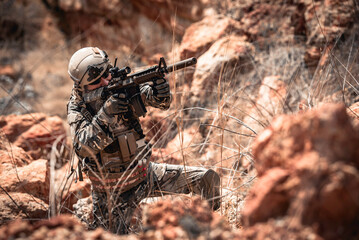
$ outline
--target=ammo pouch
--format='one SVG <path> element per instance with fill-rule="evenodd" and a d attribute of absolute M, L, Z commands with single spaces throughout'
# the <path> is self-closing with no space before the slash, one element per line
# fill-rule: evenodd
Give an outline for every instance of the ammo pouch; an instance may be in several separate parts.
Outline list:
<path fill-rule="evenodd" d="M 138 161 L 142 159 L 147 155 L 150 154 L 150 148 L 146 148 L 147 144 L 143 138 L 136 141 L 136 136 L 134 131 L 128 131 L 126 132 L 122 132 L 117 138 L 115 151 L 105 152 L 107 151 L 101 151 L 100 156 L 103 168 L 108 169 L 112 171 L 119 172 L 123 171 L 131 165 Z"/>
<path fill-rule="evenodd" d="M 101 162 L 101 171 L 95 168 L 88 172 L 89 177 L 93 185 L 94 190 L 101 192 L 108 190 L 115 191 L 122 193 L 136 186 L 146 178 L 147 172 L 147 168 L 149 163 L 148 159 L 151 154 L 151 149 L 148 143 L 145 142 L 143 138 L 136 141 L 136 133 L 133 131 L 128 131 L 124 132 L 121 132 L 117 137 L 118 144 L 115 151 L 111 153 L 102 150 L 100 154 Z M 116 133 L 114 133 L 115 137 Z"/>

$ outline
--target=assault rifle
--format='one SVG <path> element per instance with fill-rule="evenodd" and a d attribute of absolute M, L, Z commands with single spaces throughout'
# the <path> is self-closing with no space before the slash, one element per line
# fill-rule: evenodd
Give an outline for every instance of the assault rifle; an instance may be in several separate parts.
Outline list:
<path fill-rule="evenodd" d="M 88 103 L 96 101 L 102 99 L 102 100 L 106 99 L 112 95 L 118 93 L 126 93 L 127 96 L 129 96 L 129 104 L 133 106 L 133 111 L 136 115 L 138 117 L 144 116 L 147 111 L 142 100 L 140 93 L 140 84 L 151 82 L 159 78 L 163 78 L 167 74 L 171 72 L 191 66 L 197 63 L 197 58 L 191 58 L 181 61 L 175 63 L 171 65 L 167 66 L 164 58 L 161 57 L 158 65 L 153 66 L 146 69 L 129 75 L 131 68 L 127 66 L 120 69 L 116 66 L 117 58 L 115 61 L 115 67 L 111 68 L 110 71 L 112 78 L 108 86 L 101 88 L 97 89 L 90 94 L 85 97 L 85 101 Z"/>

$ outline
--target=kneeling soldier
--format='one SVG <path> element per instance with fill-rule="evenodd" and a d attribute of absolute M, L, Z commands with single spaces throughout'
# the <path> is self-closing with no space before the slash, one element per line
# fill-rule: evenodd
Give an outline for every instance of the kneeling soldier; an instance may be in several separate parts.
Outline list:
<path fill-rule="evenodd" d="M 151 149 L 149 144 L 144 141 L 144 136 L 139 119 L 130 109 L 129 100 L 131 96 L 127 96 L 126 92 L 115 94 L 104 100 L 100 99 L 94 103 L 90 103 L 85 100 L 98 89 L 108 85 L 112 77 L 109 71 L 112 66 L 105 51 L 95 47 L 85 47 L 74 53 L 70 60 L 68 72 L 73 81 L 74 85 L 68 105 L 68 122 L 70 126 L 74 149 L 78 157 L 83 170 L 88 176 L 92 183 L 92 191 L 94 222 L 93 227 L 101 226 L 116 234 L 125 234 L 129 232 L 129 223 L 134 212 L 140 201 L 147 197 L 161 196 L 165 194 L 178 193 L 191 193 L 200 194 L 209 201 L 211 207 L 215 210 L 220 206 L 219 192 L 220 178 L 216 172 L 199 167 L 184 167 L 180 165 L 161 164 L 150 162 Z M 155 79 L 153 85 L 143 83 L 140 87 L 141 97 L 145 106 L 150 106 L 164 110 L 170 108 L 171 98 L 169 84 L 165 78 Z"/>

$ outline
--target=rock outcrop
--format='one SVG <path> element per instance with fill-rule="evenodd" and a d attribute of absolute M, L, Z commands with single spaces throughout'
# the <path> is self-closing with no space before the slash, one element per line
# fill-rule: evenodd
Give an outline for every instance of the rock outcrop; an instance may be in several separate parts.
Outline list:
<path fill-rule="evenodd" d="M 302 114 L 288 116 L 284 115 L 277 117 L 271 124 L 257 139 L 253 149 L 253 154 L 257 160 L 256 167 L 260 177 L 267 170 L 275 167 L 279 167 L 290 170 L 305 167 L 306 155 L 317 155 L 319 163 L 329 163 L 342 162 L 359 167 L 359 154 L 357 146 L 359 139 L 353 126 L 347 114 L 344 106 L 327 104 L 314 111 L 308 111 Z"/>
<path fill-rule="evenodd" d="M 48 167 L 47 160 L 37 160 L 32 162 L 28 165 L 21 167 L 14 166 L 12 169 L 2 173 L 0 176 L 1 185 L 3 190 L 9 192 L 19 192 L 28 193 L 32 195 L 45 201 L 48 201 L 50 184 L 49 179 L 49 171 Z"/>
<path fill-rule="evenodd" d="M 171 239 L 195 239 L 203 237 L 214 239 L 232 239 L 236 237 L 238 233 L 230 229 L 228 223 L 218 214 L 211 211 L 209 207 L 208 202 L 197 197 L 190 199 L 178 199 L 171 201 L 167 200 L 163 200 L 152 205 L 144 207 L 143 220 L 144 226 L 147 230 L 142 234 L 141 239 L 152 239 L 156 238 Z"/>
<path fill-rule="evenodd" d="M 221 15 L 217 15 L 213 16 L 209 16 L 200 21 L 193 24 L 187 28 L 182 40 L 180 48 L 180 58 L 185 59 L 189 57 L 199 57 L 209 49 L 211 45 L 219 39 L 226 36 L 233 34 L 239 33 L 241 30 L 240 24 L 236 21 L 228 17 Z"/>
<path fill-rule="evenodd" d="M 38 198 L 34 197 L 32 193 L 12 192 L 5 192 L 1 189 L 0 200 L 0 207 L 1 211 L 0 216 L 0 226 L 10 223 L 16 219 L 29 219 L 35 221 L 47 218 L 48 216 L 48 211 L 49 207 L 46 202 Z M 0 234 L 0 239 L 6 235 Z M 8 239 L 7 237 L 2 239 Z M 26 220 L 24 221 L 30 221 Z"/>
<path fill-rule="evenodd" d="M 65 160 L 66 154 L 60 153 L 59 149 L 66 149 L 70 147 L 66 145 L 66 134 L 63 122 L 59 117 L 51 117 L 41 113 L 34 113 L 19 116 L 15 115 L 3 116 L 0 117 L 0 126 L 2 134 L 0 138 L 0 176 L 1 188 L 0 201 L 1 203 L 0 224 L 19 218 L 39 220 L 47 217 L 49 213 L 49 205 L 55 206 L 57 213 L 66 212 L 73 209 L 73 205 L 80 198 L 89 196 L 89 191 L 90 183 L 87 181 L 74 183 L 66 180 L 70 173 L 70 165 L 67 164 L 60 168 Z M 53 179 L 52 183 L 49 179 Z"/>
<path fill-rule="evenodd" d="M 217 100 L 218 90 L 225 92 L 229 95 L 232 94 L 232 89 L 237 87 L 234 82 L 230 82 L 237 77 L 239 73 L 249 72 L 253 67 L 251 60 L 255 52 L 253 45 L 244 41 L 242 37 L 231 35 L 222 38 L 218 40 L 203 54 L 199 57 L 193 77 L 196 81 L 192 81 L 190 90 L 193 95 L 190 103 L 198 104 L 195 103 L 201 100 L 203 101 L 205 106 L 210 105 L 207 103 L 212 103 Z"/>
<path fill-rule="evenodd" d="M 35 113 L 31 114 L 27 114 L 18 116 L 16 115 L 0 116 L 0 128 L 10 143 L 23 149 L 30 154 L 33 159 L 47 158 L 55 141 L 57 141 L 59 145 L 64 141 L 66 134 L 62 119 L 57 116 L 50 117 L 42 113 Z"/>
<path fill-rule="evenodd" d="M 287 84 L 282 80 L 280 76 L 269 76 L 264 78 L 259 89 L 258 93 L 257 98 L 253 104 L 248 114 L 243 118 L 243 122 L 245 123 L 247 127 L 241 127 L 241 134 L 253 134 L 253 131 L 258 134 L 267 126 L 270 124 L 274 117 L 280 114 L 284 113 L 285 100 L 287 92 Z M 242 140 L 248 142 L 252 140 L 247 138 Z"/>
<path fill-rule="evenodd" d="M 253 147 L 253 153 L 256 160 L 256 166 L 259 178 L 251 190 L 246 202 L 243 214 L 245 226 L 251 226 L 273 219 L 284 219 L 289 228 L 297 229 L 301 226 L 316 226 L 314 230 L 325 239 L 346 238 L 358 237 L 357 227 L 359 212 L 359 195 L 356 190 L 359 186 L 359 153 L 358 149 L 359 139 L 358 132 L 354 129 L 343 105 L 328 104 L 316 109 L 296 115 L 277 117 L 268 128 L 257 137 Z"/>
<path fill-rule="evenodd" d="M 1 174 L 6 171 L 10 171 L 10 170 L 15 168 L 16 167 L 22 167 L 29 164 L 33 161 L 32 157 L 24 150 L 22 148 L 12 145 L 9 144 L 5 138 L 0 139 L 1 139 L 0 148 L 0 157 L 1 161 L 0 170 L 0 174 Z"/>
<path fill-rule="evenodd" d="M 9 225 L 1 227 L 0 230 L 0 240 L 13 239 L 49 239 L 47 240 L 55 239 L 84 240 L 107 239 L 137 239 L 133 236 L 120 236 L 112 234 L 100 228 L 99 228 L 94 231 L 86 231 L 86 227 L 82 224 L 75 217 L 68 215 L 63 215 L 47 220 L 40 221 L 33 223 L 20 219 L 10 223 Z"/>

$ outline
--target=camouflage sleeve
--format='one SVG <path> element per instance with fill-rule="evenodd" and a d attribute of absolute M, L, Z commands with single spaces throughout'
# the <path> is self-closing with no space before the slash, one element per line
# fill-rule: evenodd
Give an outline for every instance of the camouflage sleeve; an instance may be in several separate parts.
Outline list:
<path fill-rule="evenodd" d="M 171 94 L 169 97 L 161 98 L 154 96 L 154 92 L 152 86 L 148 84 L 144 84 L 140 86 L 140 87 L 142 99 L 145 105 L 146 106 L 150 106 L 164 110 L 165 110 L 169 109 L 172 99 L 172 98 Z"/>
<path fill-rule="evenodd" d="M 73 144 L 74 149 L 78 156 L 82 158 L 89 157 L 94 158 L 97 153 L 114 141 L 110 133 L 106 130 L 111 123 L 116 120 L 113 118 L 108 116 L 102 109 L 94 116 L 85 116 L 85 113 L 81 111 L 85 107 L 81 97 L 73 91 L 69 102 L 67 106 L 67 118 L 70 128 Z"/>

